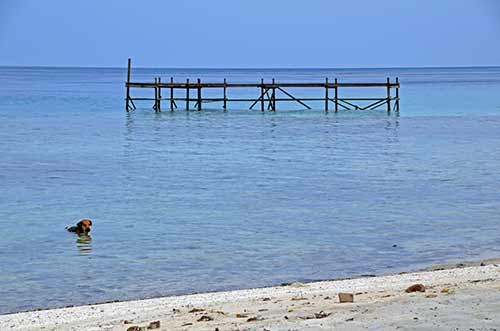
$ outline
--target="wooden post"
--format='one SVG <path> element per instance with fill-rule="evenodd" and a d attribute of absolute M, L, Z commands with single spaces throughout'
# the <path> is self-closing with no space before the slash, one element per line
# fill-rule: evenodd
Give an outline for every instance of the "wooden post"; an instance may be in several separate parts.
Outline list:
<path fill-rule="evenodd" d="M 336 77 L 335 79 L 335 87 L 334 85 L 335 89 L 335 112 L 338 112 L 338 82 Z"/>
<path fill-rule="evenodd" d="M 223 108 L 225 112 L 227 109 L 227 83 L 226 78 L 224 78 L 223 95 Z"/>
<path fill-rule="evenodd" d="M 261 77 L 261 112 L 264 112 L 264 81 Z"/>
<path fill-rule="evenodd" d="M 189 91 L 190 93 L 189 88 L 189 79 L 186 79 L 186 111 L 189 111 Z"/>
<path fill-rule="evenodd" d="M 154 81 L 154 85 L 155 83 L 154 90 L 154 103 L 153 108 L 155 111 L 156 113 L 158 110 L 158 96 L 157 79 L 155 76 Z"/>
<path fill-rule="evenodd" d="M 202 107 L 202 103 L 201 88 L 201 81 L 198 77 L 197 82 L 197 110 L 200 111 L 201 111 Z"/>
<path fill-rule="evenodd" d="M 387 111 L 390 112 L 391 110 L 391 106 L 390 97 L 391 99 L 390 90 L 390 79 L 391 78 L 387 77 Z"/>
<path fill-rule="evenodd" d="M 170 85 L 171 83 L 170 90 L 170 111 L 173 111 L 174 110 L 173 106 L 174 102 L 174 98 L 173 81 L 173 77 L 171 77 L 170 80 Z"/>
<path fill-rule="evenodd" d="M 158 77 L 158 98 L 157 111 L 160 112 L 161 112 L 161 97 L 162 99 L 161 94 L 161 77 Z"/>
<path fill-rule="evenodd" d="M 329 100 L 329 93 L 328 78 L 325 78 L 325 112 L 329 113 L 328 112 Z"/>
<path fill-rule="evenodd" d="M 129 112 L 130 106 L 129 107 L 130 93 L 130 87 L 129 87 L 131 72 L 131 60 L 132 59 L 128 58 L 127 76 L 126 91 L 126 111 Z"/>
<path fill-rule="evenodd" d="M 274 87 L 275 83 L 275 79 L 273 77 L 272 82 L 273 86 L 272 90 L 271 101 L 271 110 L 274 111 L 276 110 L 276 103 L 275 92 L 276 88 Z"/>
<path fill-rule="evenodd" d="M 399 112 L 399 82 L 398 77 L 396 77 L 396 84 L 398 84 L 396 87 L 396 97 L 395 106 L 395 110 Z"/>

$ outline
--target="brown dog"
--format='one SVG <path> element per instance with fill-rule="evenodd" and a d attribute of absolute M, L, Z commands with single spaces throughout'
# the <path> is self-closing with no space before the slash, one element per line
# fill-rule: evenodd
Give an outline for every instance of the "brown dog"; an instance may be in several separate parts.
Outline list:
<path fill-rule="evenodd" d="M 76 226 L 67 227 L 66 229 L 70 232 L 74 232 L 79 235 L 88 235 L 89 231 L 90 232 L 92 224 L 92 221 L 89 219 L 83 219 L 79 221 Z"/>

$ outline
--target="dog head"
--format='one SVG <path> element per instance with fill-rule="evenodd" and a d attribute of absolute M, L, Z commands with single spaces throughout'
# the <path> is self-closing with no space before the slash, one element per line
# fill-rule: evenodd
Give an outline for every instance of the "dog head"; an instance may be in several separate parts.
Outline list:
<path fill-rule="evenodd" d="M 79 234 L 87 234 L 90 232 L 92 224 L 92 221 L 89 219 L 82 219 L 81 221 L 77 223 L 77 228 L 76 232 Z"/>

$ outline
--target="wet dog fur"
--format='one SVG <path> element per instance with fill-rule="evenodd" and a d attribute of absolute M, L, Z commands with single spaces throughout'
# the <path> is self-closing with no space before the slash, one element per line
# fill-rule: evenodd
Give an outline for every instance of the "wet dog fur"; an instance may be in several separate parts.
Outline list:
<path fill-rule="evenodd" d="M 91 231 L 92 221 L 89 219 L 81 219 L 76 225 L 76 226 L 67 227 L 66 229 L 70 232 L 73 232 L 77 234 L 78 235 L 89 235 L 87 234 Z"/>

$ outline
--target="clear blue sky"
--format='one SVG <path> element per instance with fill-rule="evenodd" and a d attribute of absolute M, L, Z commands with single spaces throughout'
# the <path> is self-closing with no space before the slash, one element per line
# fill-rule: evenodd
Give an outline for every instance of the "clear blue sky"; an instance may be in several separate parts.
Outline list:
<path fill-rule="evenodd" d="M 125 66 L 127 56 L 132 57 L 136 66 L 189 67 L 371 67 L 500 65 L 500 1 L 494 0 L 273 0 L 85 0 L 0 0 L 0 65 L 93 66 Z"/>

